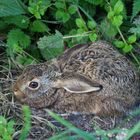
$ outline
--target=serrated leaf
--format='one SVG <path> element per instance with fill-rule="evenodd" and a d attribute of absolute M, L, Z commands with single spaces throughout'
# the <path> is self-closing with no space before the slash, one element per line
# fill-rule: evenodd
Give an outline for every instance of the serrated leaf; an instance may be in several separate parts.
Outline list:
<path fill-rule="evenodd" d="M 74 5 L 70 5 L 68 8 L 68 12 L 71 14 L 73 14 L 77 11 L 77 7 Z"/>
<path fill-rule="evenodd" d="M 26 12 L 23 7 L 25 7 L 25 5 L 20 1 L 22 0 L 0 0 L 0 17 L 8 16 L 19 15 L 27 13 Z"/>
<path fill-rule="evenodd" d="M 140 36 L 140 26 L 136 26 L 138 27 L 134 27 L 130 28 L 129 32 L 136 34 L 139 38 Z"/>
<path fill-rule="evenodd" d="M 29 46 L 30 44 L 30 37 L 23 32 L 22 30 L 18 29 L 12 29 L 14 30 L 10 30 L 10 32 L 8 34 L 7 43 L 8 47 L 12 52 L 17 53 L 18 53 Z"/>
<path fill-rule="evenodd" d="M 131 45 L 126 44 L 123 49 L 122 49 L 124 53 L 129 53 L 133 48 L 133 46 Z"/>
<path fill-rule="evenodd" d="M 120 0 L 115 4 L 114 9 L 115 14 L 120 14 L 121 11 L 122 13 L 123 9 L 123 4 L 121 0 Z"/>
<path fill-rule="evenodd" d="M 64 47 L 63 42 L 63 35 L 59 32 L 57 30 L 55 35 L 47 36 L 45 36 L 41 38 L 40 39 L 37 43 L 38 45 L 39 50 L 40 48 L 41 53 L 44 58 L 44 59 L 48 59 L 46 60 L 57 57 L 59 55 L 63 52 L 63 45 Z"/>
<path fill-rule="evenodd" d="M 51 6 L 50 1 L 51 0 L 32 0 L 34 1 L 30 0 L 29 2 L 28 11 L 32 14 L 38 19 L 41 19 L 41 16 L 43 16 L 48 8 L 49 7 Z"/>
<path fill-rule="evenodd" d="M 136 35 L 132 35 L 128 37 L 128 43 L 132 44 L 132 43 L 136 42 L 136 38 L 137 40 Z"/>
<path fill-rule="evenodd" d="M 48 26 L 41 21 L 40 20 L 36 20 L 32 23 L 31 30 L 34 32 L 48 32 L 49 30 Z"/>
<path fill-rule="evenodd" d="M 20 15 L 16 16 L 9 16 L 2 19 L 6 22 L 5 23 L 9 24 L 13 24 L 16 25 L 21 28 L 26 29 L 28 27 L 29 21 L 28 17 L 23 15 Z"/>
<path fill-rule="evenodd" d="M 132 14 L 131 19 L 133 19 L 140 11 L 140 0 L 133 0 Z"/>

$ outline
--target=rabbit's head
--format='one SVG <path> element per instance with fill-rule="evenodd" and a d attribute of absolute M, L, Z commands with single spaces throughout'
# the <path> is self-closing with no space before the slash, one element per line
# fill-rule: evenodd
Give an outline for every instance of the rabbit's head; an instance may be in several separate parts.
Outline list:
<path fill-rule="evenodd" d="M 31 65 L 26 68 L 25 69 L 21 75 L 17 80 L 13 88 L 14 93 L 17 98 L 18 99 L 23 103 L 29 104 L 30 105 L 34 107 L 40 107 L 49 106 L 53 104 L 57 99 L 59 95 L 55 93 L 57 93 L 57 89 L 62 88 L 63 88 L 69 92 L 77 94 L 87 93 L 96 91 L 100 91 L 102 89 L 102 85 L 89 79 L 84 76 L 77 73 L 67 72 L 61 72 L 57 66 L 53 64 L 49 64 L 42 63 L 44 64 L 35 65 Z"/>

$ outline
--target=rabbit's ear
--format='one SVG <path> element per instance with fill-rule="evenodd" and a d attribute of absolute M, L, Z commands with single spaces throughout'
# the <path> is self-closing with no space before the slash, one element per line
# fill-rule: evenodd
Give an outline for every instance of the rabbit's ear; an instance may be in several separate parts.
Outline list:
<path fill-rule="evenodd" d="M 85 93 L 97 91 L 100 91 L 103 87 L 102 85 L 83 76 L 78 74 L 72 74 L 69 76 L 65 76 L 64 78 L 57 80 L 55 84 L 57 86 L 55 87 L 62 88 L 63 88 L 69 92 L 74 93 Z"/>

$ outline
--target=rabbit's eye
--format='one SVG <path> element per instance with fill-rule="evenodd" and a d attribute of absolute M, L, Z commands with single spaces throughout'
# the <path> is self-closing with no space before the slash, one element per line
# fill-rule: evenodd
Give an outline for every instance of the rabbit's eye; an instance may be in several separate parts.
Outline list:
<path fill-rule="evenodd" d="M 29 83 L 29 87 L 33 89 L 37 89 L 39 85 L 38 82 L 34 81 L 33 81 Z"/>

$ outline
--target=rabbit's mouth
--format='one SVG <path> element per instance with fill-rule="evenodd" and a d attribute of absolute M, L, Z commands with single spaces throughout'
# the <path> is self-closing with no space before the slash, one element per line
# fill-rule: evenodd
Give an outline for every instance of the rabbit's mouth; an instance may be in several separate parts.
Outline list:
<path fill-rule="evenodd" d="M 50 94 L 43 93 L 37 96 L 31 96 L 29 97 L 25 95 L 25 94 L 18 90 L 19 91 L 14 91 L 14 93 L 16 97 L 21 103 L 29 105 L 30 107 L 39 108 L 47 107 L 52 105 L 57 99 L 56 90 L 53 90 L 53 93 Z M 52 92 L 52 90 L 50 91 Z"/>

